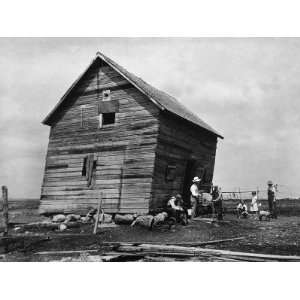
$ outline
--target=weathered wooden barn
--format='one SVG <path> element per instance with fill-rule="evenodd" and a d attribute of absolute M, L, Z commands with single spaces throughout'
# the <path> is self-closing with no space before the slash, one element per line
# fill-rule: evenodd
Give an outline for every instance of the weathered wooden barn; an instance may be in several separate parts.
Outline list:
<path fill-rule="evenodd" d="M 84 72 L 73 84 L 42 123 L 50 126 L 50 134 L 41 193 L 40 213 L 73 212 L 85 213 L 89 208 L 97 205 L 101 191 L 103 195 L 102 206 L 107 213 L 146 213 L 160 209 L 171 194 L 182 193 L 187 200 L 192 177 L 196 175 L 202 177 L 204 184 L 211 184 L 213 177 L 217 140 L 222 137 L 219 133 L 186 108 L 172 96 L 155 88 L 122 67 L 101 53 L 97 53 L 95 58 Z"/>

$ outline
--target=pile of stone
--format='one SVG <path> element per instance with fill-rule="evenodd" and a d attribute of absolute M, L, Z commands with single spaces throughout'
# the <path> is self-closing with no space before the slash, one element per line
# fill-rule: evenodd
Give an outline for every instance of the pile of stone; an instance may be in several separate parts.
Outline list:
<path fill-rule="evenodd" d="M 46 229 L 64 231 L 73 228 L 77 228 L 81 226 L 81 224 L 93 224 L 97 219 L 97 209 L 92 209 L 84 216 L 77 214 L 58 214 L 54 215 L 46 220 L 39 222 L 25 224 L 21 228 L 29 230 L 34 229 L 39 229 L 43 228 Z M 164 222 L 167 217 L 167 213 L 161 213 L 154 216 L 152 215 L 125 214 L 118 214 L 112 215 L 101 212 L 99 216 L 99 220 L 98 227 L 115 227 L 119 225 L 124 225 L 139 226 L 146 227 L 150 229 L 154 226 Z M 20 228 L 16 228 L 16 231 L 20 229 Z"/>
<path fill-rule="evenodd" d="M 57 214 L 59 215 L 54 215 L 52 218 L 52 222 L 55 223 L 61 223 L 59 224 L 58 225 L 58 229 L 61 231 L 65 231 L 66 229 L 79 226 L 78 222 L 80 221 L 81 217 L 80 215 L 72 214 L 67 215 L 61 214 Z"/>
<path fill-rule="evenodd" d="M 84 216 L 73 214 L 67 214 L 69 215 L 62 214 L 58 214 L 53 216 L 51 222 L 55 223 L 59 223 L 58 228 L 61 232 L 71 227 L 72 228 L 74 224 L 78 224 L 79 227 L 81 223 L 86 224 L 90 223 L 94 223 L 96 220 L 97 209 L 92 209 Z M 105 223 L 112 223 L 113 221 L 112 215 L 103 213 L 105 214 L 101 214 L 99 222 L 100 224 Z"/>
<path fill-rule="evenodd" d="M 154 215 L 142 215 L 132 214 L 118 215 L 120 214 L 115 215 L 115 216 L 114 220 L 116 224 L 127 224 L 133 226 L 137 226 L 137 225 L 148 228 L 152 229 L 153 227 L 158 225 L 164 223 L 168 216 L 167 212 L 163 212 L 152 216 Z"/>

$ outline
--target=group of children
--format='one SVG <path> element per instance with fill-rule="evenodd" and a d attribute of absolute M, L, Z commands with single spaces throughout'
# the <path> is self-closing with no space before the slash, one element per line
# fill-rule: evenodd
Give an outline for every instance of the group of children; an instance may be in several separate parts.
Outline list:
<path fill-rule="evenodd" d="M 252 197 L 250 207 L 250 213 L 254 214 L 258 220 L 262 221 L 263 220 L 268 220 L 268 222 L 272 216 L 273 218 L 271 211 L 265 211 L 261 209 L 261 203 L 258 202 L 257 192 L 252 192 Z M 237 217 L 239 218 L 244 217 L 242 218 L 247 218 L 249 213 L 248 214 L 248 209 L 246 203 L 245 205 L 244 200 L 240 199 L 239 203 L 236 209 L 237 213 Z"/>
<path fill-rule="evenodd" d="M 250 211 L 255 214 L 260 221 L 264 218 L 268 220 L 271 218 L 277 219 L 277 201 L 276 196 L 277 188 L 277 184 L 273 184 L 273 183 L 270 179 L 267 183 L 268 187 L 267 191 L 268 201 L 269 210 L 265 211 L 261 209 L 261 203 L 258 202 L 257 192 L 252 192 L 252 197 Z M 240 216 L 247 218 L 248 214 L 247 206 L 242 199 L 241 199 L 236 209 L 238 218 L 242 217 Z"/>
<path fill-rule="evenodd" d="M 257 193 L 254 190 L 252 193 L 252 196 L 250 210 L 253 214 L 256 214 L 259 219 L 259 208 L 261 205 L 258 201 Z M 239 203 L 236 209 L 237 211 L 237 216 L 238 218 L 242 217 L 246 218 L 248 215 L 248 210 L 247 206 L 244 202 L 244 200 L 240 199 Z"/>

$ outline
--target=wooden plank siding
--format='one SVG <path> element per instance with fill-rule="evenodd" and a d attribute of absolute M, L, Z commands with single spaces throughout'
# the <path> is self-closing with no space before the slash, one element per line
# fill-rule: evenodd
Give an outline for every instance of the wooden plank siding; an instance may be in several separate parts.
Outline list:
<path fill-rule="evenodd" d="M 40 213 L 70 212 L 85 213 L 91 207 L 96 207 L 101 190 L 103 194 L 103 207 L 107 213 L 125 212 L 148 213 L 151 196 L 151 192 L 159 123 L 158 124 L 159 110 L 147 97 L 134 87 L 112 68 L 102 62 L 102 65 L 95 66 L 84 76 L 79 84 L 69 96 L 65 104 L 61 106 L 51 121 L 51 127 L 43 182 L 41 190 L 41 198 Z M 99 101 L 102 101 L 102 89 L 111 89 L 111 101 L 118 101 L 119 109 L 116 114 L 115 123 L 99 128 L 98 109 Z M 82 175 L 84 156 L 95 153 L 96 163 L 96 175 L 92 187 L 88 187 L 86 177 Z"/>
<path fill-rule="evenodd" d="M 198 127 L 194 126 L 182 119 L 177 118 L 170 114 L 162 112 L 159 119 L 160 124 L 155 163 L 153 186 L 152 187 L 152 196 L 150 204 L 150 210 L 154 210 L 164 207 L 168 199 L 171 195 L 179 193 L 182 195 L 187 161 L 192 159 L 196 161 L 198 168 L 205 168 L 207 177 L 212 181 L 214 168 L 217 141 L 217 137 Z M 176 166 L 176 174 L 174 180 L 166 181 L 166 169 L 168 165 Z M 195 176 L 198 175 L 196 170 Z"/>

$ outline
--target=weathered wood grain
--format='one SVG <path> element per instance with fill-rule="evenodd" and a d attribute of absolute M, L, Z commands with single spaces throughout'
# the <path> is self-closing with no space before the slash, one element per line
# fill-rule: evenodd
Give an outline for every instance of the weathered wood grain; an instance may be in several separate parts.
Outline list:
<path fill-rule="evenodd" d="M 51 118 L 51 127 L 43 181 L 41 192 L 41 211 L 48 212 L 74 212 L 85 211 L 89 206 L 96 207 L 98 202 L 100 190 L 104 193 L 103 202 L 103 208 L 113 213 L 146 213 L 163 205 L 171 194 L 183 192 L 184 176 L 188 160 L 193 159 L 201 168 L 205 168 L 207 177 L 212 182 L 216 149 L 217 137 L 192 124 L 169 113 L 160 111 L 154 103 L 130 83 L 121 75 L 103 61 L 90 68 L 60 108 Z M 104 100 L 102 93 L 104 89 L 110 89 L 110 100 L 118 102 L 118 110 L 115 115 L 115 123 L 99 127 L 99 103 Z M 85 171 L 84 158 L 91 153 L 95 157 L 92 183 L 88 185 Z M 166 181 L 166 169 L 169 164 L 175 165 L 175 176 L 172 180 Z"/>
<path fill-rule="evenodd" d="M 207 134 L 200 129 L 194 127 L 183 121 L 179 121 L 168 114 L 161 113 L 159 119 L 160 126 L 159 131 L 158 142 L 156 150 L 156 155 L 152 189 L 152 198 L 150 206 L 150 209 L 156 210 L 155 209 L 164 207 L 170 196 L 178 193 L 182 194 L 184 186 L 184 179 L 187 162 L 188 160 L 193 159 L 202 166 L 206 168 L 206 172 L 211 176 L 211 181 L 213 176 L 216 147 L 216 138 Z M 169 164 L 176 166 L 176 175 L 174 180 L 170 181 L 166 181 L 166 169 Z"/>
<path fill-rule="evenodd" d="M 83 80 L 66 105 L 60 109 L 52 123 L 46 160 L 44 178 L 41 193 L 41 204 L 40 211 L 49 213 L 58 211 L 73 212 L 97 206 L 100 191 L 103 191 L 103 208 L 112 212 L 133 212 L 146 213 L 149 208 L 158 129 L 158 109 L 139 91 L 130 85 L 126 80 L 110 67 L 106 67 L 91 69 Z M 119 111 L 116 115 L 116 123 L 99 129 L 98 122 L 98 104 L 102 99 L 102 89 L 111 88 L 110 98 L 119 102 Z M 95 152 L 96 161 L 95 180 L 91 188 L 87 187 L 87 182 L 82 173 L 84 157 Z M 83 125 L 81 129 L 81 109 L 83 113 Z M 50 165 L 60 165 L 61 167 L 55 168 Z M 99 78 L 97 82 L 97 73 Z"/>

